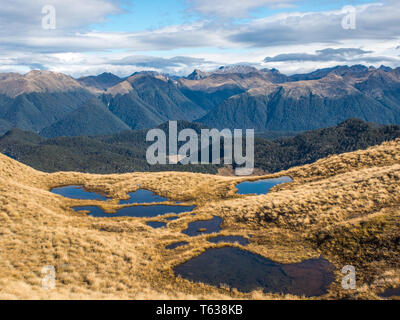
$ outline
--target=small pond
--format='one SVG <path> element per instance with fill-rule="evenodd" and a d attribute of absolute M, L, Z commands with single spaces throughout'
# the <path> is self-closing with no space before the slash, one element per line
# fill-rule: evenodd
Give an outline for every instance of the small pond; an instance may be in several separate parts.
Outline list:
<path fill-rule="evenodd" d="M 166 227 L 166 223 L 160 222 L 155 222 L 151 221 L 153 222 L 147 222 L 146 224 L 151 227 L 155 229 L 157 229 L 161 228 Z"/>
<path fill-rule="evenodd" d="M 329 285 L 334 281 L 333 265 L 323 258 L 307 260 L 300 263 L 290 264 L 281 264 L 265 258 L 259 255 L 233 247 L 224 247 L 226 248 L 211 249 L 174 269 L 175 274 L 194 282 L 200 282 L 216 286 L 223 285 L 227 285 L 231 288 L 235 288 L 243 292 L 250 292 L 257 289 L 261 289 L 266 293 L 278 293 L 310 296 L 319 296 L 327 293 Z"/>
<path fill-rule="evenodd" d="M 173 250 L 179 247 L 184 246 L 189 244 L 188 242 L 184 241 L 180 242 L 174 243 L 165 247 L 167 248 L 165 249 L 172 250 Z"/>
<path fill-rule="evenodd" d="M 74 207 L 73 209 L 76 211 L 90 211 L 89 215 L 95 217 L 106 217 L 110 218 L 121 217 L 154 217 L 165 214 L 170 213 L 176 213 L 189 212 L 193 210 L 196 206 L 177 206 L 157 205 L 152 206 L 141 206 L 127 207 L 119 210 L 114 214 L 109 214 L 104 212 L 101 208 L 96 206 L 92 206 Z"/>
<path fill-rule="evenodd" d="M 197 236 L 204 234 L 210 234 L 215 232 L 216 233 L 220 231 L 223 220 L 222 218 L 214 216 L 213 219 L 204 221 L 198 221 L 190 223 L 189 224 L 187 229 L 182 232 L 187 235 L 192 237 Z"/>
<path fill-rule="evenodd" d="M 104 201 L 108 199 L 104 196 L 97 193 L 91 192 L 86 191 L 82 186 L 66 186 L 64 187 L 54 188 L 50 191 L 53 193 L 64 197 L 72 199 L 89 200 L 100 200 Z"/>
<path fill-rule="evenodd" d="M 173 217 L 165 218 L 165 220 L 170 221 L 175 221 L 179 219 L 179 216 L 175 216 Z"/>
<path fill-rule="evenodd" d="M 396 288 L 391 288 L 387 289 L 382 293 L 378 295 L 383 298 L 400 297 L 400 287 Z"/>
<path fill-rule="evenodd" d="M 277 185 L 290 182 L 294 182 L 293 181 L 290 177 L 286 176 L 283 177 L 274 179 L 268 179 L 256 181 L 247 181 L 237 184 L 236 187 L 238 189 L 237 193 L 242 195 L 255 194 L 259 195 L 268 193 L 270 189 L 271 189 Z"/>
<path fill-rule="evenodd" d="M 237 243 L 243 246 L 247 246 L 249 244 L 249 240 L 243 237 L 239 236 L 218 236 L 207 240 L 209 241 L 209 242 L 218 244 L 219 243 Z"/>
<path fill-rule="evenodd" d="M 168 199 L 155 194 L 152 192 L 148 190 L 142 189 L 140 189 L 135 192 L 127 194 L 131 197 L 127 200 L 122 200 L 121 199 L 120 204 L 132 204 L 149 203 L 153 203 L 169 201 Z"/>

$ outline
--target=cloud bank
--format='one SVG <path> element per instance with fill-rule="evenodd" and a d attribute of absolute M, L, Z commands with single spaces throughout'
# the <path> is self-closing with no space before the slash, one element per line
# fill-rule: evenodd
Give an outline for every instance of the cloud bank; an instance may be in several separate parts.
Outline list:
<path fill-rule="evenodd" d="M 240 23 L 234 22 L 234 18 L 250 17 L 253 11 L 264 7 L 301 5 L 299 0 L 255 0 L 239 1 L 217 0 L 186 0 L 187 10 L 198 17 L 189 22 L 156 29 L 131 32 L 109 32 L 94 30 L 91 25 L 106 21 L 109 16 L 123 12 L 118 1 L 108 0 L 67 1 L 59 0 L 3 0 L 0 9 L 0 71 L 28 71 L 33 68 L 47 69 L 74 74 L 85 74 L 100 71 L 108 71 L 123 75 L 146 68 L 168 73 L 184 74 L 195 68 L 211 69 L 220 65 L 233 64 L 244 61 L 253 65 L 263 67 L 276 67 L 288 73 L 297 72 L 302 68 L 318 68 L 340 63 L 354 63 L 387 64 L 394 67 L 399 66 L 398 45 L 400 41 L 400 2 L 392 0 L 356 6 L 356 28 L 352 30 L 343 29 L 342 22 L 345 14 L 342 10 L 306 12 L 292 10 L 288 12 L 259 18 L 252 18 Z M 57 29 L 45 30 L 41 28 L 42 6 L 52 4 L 57 11 Z M 304 62 L 300 67 L 298 62 Z"/>

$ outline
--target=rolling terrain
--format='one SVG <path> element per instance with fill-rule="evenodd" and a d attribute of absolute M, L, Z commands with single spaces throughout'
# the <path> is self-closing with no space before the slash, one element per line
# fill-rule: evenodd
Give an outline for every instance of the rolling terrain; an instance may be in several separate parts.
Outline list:
<path fill-rule="evenodd" d="M 264 293 L 259 289 L 246 294 L 225 286 L 218 287 L 194 283 L 174 276 L 173 268 L 199 255 L 209 248 L 224 247 L 228 244 L 215 244 L 207 241 L 212 235 L 202 235 L 192 238 L 181 233 L 190 222 L 210 219 L 214 215 L 224 219 L 221 235 L 245 235 L 251 242 L 245 249 L 281 263 L 294 263 L 322 255 L 336 266 L 335 280 L 321 299 L 377 299 L 386 288 L 395 288 L 400 281 L 399 265 L 400 261 L 400 204 L 398 195 L 400 191 L 400 139 L 367 149 L 328 157 L 314 163 L 261 177 L 242 178 L 178 172 L 95 175 L 72 172 L 42 173 L 0 154 L 0 298 L 104 299 L 299 299 L 304 297 Z M 139 186 L 175 201 L 178 200 L 185 204 L 196 204 L 195 215 L 184 213 L 176 221 L 166 221 L 167 228 L 154 229 L 146 225 L 147 221 L 164 221 L 164 217 L 148 218 L 94 218 L 72 210 L 71 206 L 100 205 L 111 215 L 120 207 L 116 199 L 126 199 L 128 193 L 136 190 Z M 291 176 L 295 182 L 280 185 L 267 194 L 258 196 L 236 194 L 235 185 L 241 181 L 286 176 Z M 105 203 L 91 200 L 72 200 L 50 193 L 49 189 L 66 185 L 83 185 L 89 190 L 98 191 L 115 199 Z M 341 288 L 342 275 L 340 271 L 343 265 L 355 265 L 357 272 L 357 290 L 345 290 Z M 57 285 L 53 290 L 41 289 L 42 268 L 49 265 L 56 267 Z M 171 250 L 164 248 L 177 241 L 188 241 L 187 246 Z"/>
<path fill-rule="evenodd" d="M 146 143 L 146 130 L 124 131 L 116 134 L 97 136 L 59 137 L 47 139 L 35 133 L 15 129 L 0 137 L 0 152 L 34 168 L 45 172 L 66 171 L 107 174 L 140 171 L 189 171 L 215 174 L 222 166 L 210 165 L 164 165 L 150 166 L 146 160 L 146 151 L 150 143 Z M 351 119 L 333 127 L 303 133 L 294 137 L 280 138 L 273 140 L 259 138 L 255 139 L 255 167 L 266 172 L 274 173 L 295 166 L 311 163 L 328 156 L 363 149 L 389 141 L 400 137 L 400 126 L 380 126 L 355 119 Z M 181 121 L 177 123 L 179 131 L 185 128 L 192 128 L 198 132 L 205 127 L 200 124 Z M 71 126 L 77 129 L 79 122 L 83 131 L 87 118 L 80 116 L 71 120 Z M 96 128 L 104 133 L 110 126 L 111 122 L 96 120 L 100 125 Z M 168 133 L 168 123 L 158 126 Z M 88 111 L 88 119 L 94 119 L 98 114 L 93 115 Z M 68 122 L 63 121 L 60 125 L 67 126 Z M 71 128 L 69 133 L 79 133 Z"/>

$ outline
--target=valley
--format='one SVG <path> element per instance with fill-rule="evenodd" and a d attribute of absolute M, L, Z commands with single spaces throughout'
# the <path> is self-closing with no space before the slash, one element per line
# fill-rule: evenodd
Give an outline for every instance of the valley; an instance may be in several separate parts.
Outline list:
<path fill-rule="evenodd" d="M 284 317 L 294 312 L 296 317 L 322 316 L 313 308 L 322 302 L 325 314 L 363 318 L 362 311 L 371 316 L 376 301 L 386 305 L 400 299 L 400 14 L 400 1 L 226 0 L 117 0 L 61 1 L 3 0 L 0 7 L 0 300 L 14 314 L 27 310 L 34 316 L 35 302 L 25 309 L 8 300 L 67 300 L 101 300 L 91 312 L 117 314 L 108 300 L 125 301 L 134 318 L 153 319 L 256 319 L 269 316 L 273 310 Z M 37 304 L 39 317 L 51 312 Z M 353 306 L 346 301 L 362 301 L 362 306 Z M 75 307 L 65 310 L 77 315 Z"/>
<path fill-rule="evenodd" d="M 13 129 L 0 138 L 0 152 L 34 168 L 44 172 L 73 171 L 104 174 L 118 173 L 166 171 L 182 171 L 217 174 L 219 172 L 229 172 L 232 170 L 216 165 L 149 165 L 146 160 L 146 149 L 152 144 L 145 141 L 147 130 L 131 130 L 111 135 L 45 138 L 35 133 Z M 260 137 L 255 139 L 255 166 L 257 171 L 274 173 L 295 166 L 309 164 L 327 156 L 364 149 L 388 141 L 400 138 L 400 126 L 394 125 L 385 126 L 368 123 L 355 119 L 351 119 L 333 127 L 306 132 L 290 137 L 277 138 L 273 140 Z M 178 125 L 178 131 L 188 128 L 193 129 L 199 133 L 206 126 L 179 120 Z M 168 138 L 168 122 L 157 127 L 165 131 Z"/>
<path fill-rule="evenodd" d="M 396 294 L 400 277 L 399 269 L 400 205 L 398 197 L 400 182 L 400 77 L 399 69 L 346 66 L 323 69 L 307 74 L 287 76 L 274 69 L 257 69 L 246 66 L 227 66 L 208 72 L 196 70 L 187 77 L 173 77 L 155 72 L 137 72 L 123 79 L 110 73 L 76 79 L 63 74 L 47 71 L 32 71 L 24 75 L 3 73 L 0 78 L 0 195 L 0 298 L 7 299 L 308 299 L 391 299 Z M 177 130 L 193 129 L 196 134 L 207 128 L 256 129 L 254 175 L 246 177 L 235 176 L 236 165 L 150 165 L 146 159 L 148 129 L 159 128 L 169 137 L 169 120 L 177 120 Z M 355 267 L 358 286 L 350 291 L 342 286 L 345 266 Z M 56 287 L 50 291 L 43 287 L 43 269 L 52 267 L 56 276 Z"/>

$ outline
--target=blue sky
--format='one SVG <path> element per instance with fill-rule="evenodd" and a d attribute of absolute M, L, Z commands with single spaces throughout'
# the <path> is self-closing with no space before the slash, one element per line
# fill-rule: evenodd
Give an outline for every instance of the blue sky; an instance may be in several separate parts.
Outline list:
<path fill-rule="evenodd" d="M 90 27 L 96 30 L 103 31 L 122 31 L 127 32 L 140 31 L 165 27 L 169 25 L 177 25 L 195 21 L 203 16 L 194 12 L 190 12 L 190 7 L 185 0 L 154 0 L 150 1 L 136 0 L 123 0 L 121 4 L 122 13 L 115 15 L 111 15 L 107 16 L 107 22 L 91 25 Z M 260 18 L 284 12 L 302 11 L 306 12 L 332 10 L 339 9 L 347 5 L 357 5 L 378 2 L 373 0 L 302 0 L 292 4 L 291 6 L 280 8 L 263 7 L 257 8 L 251 11 L 248 18 L 239 18 L 234 20 L 239 23 L 242 21 L 247 22 L 255 18 Z"/>
<path fill-rule="evenodd" d="M 400 66 L 400 25 L 397 20 L 400 15 L 400 1 L 396 0 L 245 0 L 84 0 L 2 0 L 0 11 L 0 72 L 27 72 L 35 68 L 63 72 L 78 77 L 84 75 L 112 72 L 122 76 L 143 70 L 152 70 L 169 74 L 186 75 L 196 68 L 208 71 L 223 65 L 246 64 L 261 68 L 276 68 L 287 74 L 310 71 L 340 64 L 360 64 L 378 66 L 382 64 L 394 67 Z M 42 23 L 43 17 L 42 8 L 46 5 L 54 6 L 56 16 L 56 29 L 44 29 Z M 343 28 L 343 19 L 350 14 L 341 10 L 346 6 L 352 6 L 355 25 L 350 29 Z"/>
<path fill-rule="evenodd" d="M 94 29 L 101 31 L 120 31 L 127 32 L 140 31 L 150 29 L 155 29 L 174 24 L 181 24 L 191 20 L 189 16 L 185 12 L 185 0 L 160 0 L 146 1 L 128 0 L 123 2 L 121 8 L 125 11 L 117 15 L 112 15 L 107 17 L 107 22 L 99 24 L 95 24 L 91 26 Z"/>

